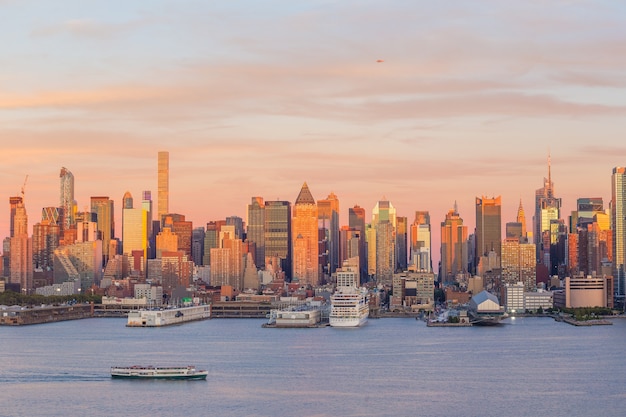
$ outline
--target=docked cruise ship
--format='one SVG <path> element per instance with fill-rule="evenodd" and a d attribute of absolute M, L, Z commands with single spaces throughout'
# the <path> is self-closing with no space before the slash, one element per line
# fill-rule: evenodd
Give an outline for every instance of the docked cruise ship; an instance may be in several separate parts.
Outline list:
<path fill-rule="evenodd" d="M 359 327 L 366 323 L 369 315 L 369 299 L 367 289 L 355 287 L 338 287 L 336 291 L 331 297 L 331 311 L 329 317 L 329 325 L 335 327 Z"/>

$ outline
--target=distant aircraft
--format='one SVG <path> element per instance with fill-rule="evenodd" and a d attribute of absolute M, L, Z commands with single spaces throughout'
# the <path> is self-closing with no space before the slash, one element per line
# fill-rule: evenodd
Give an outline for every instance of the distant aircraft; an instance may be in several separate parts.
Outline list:
<path fill-rule="evenodd" d="M 384 62 L 384 60 L 380 59 L 379 59 L 375 62 L 380 63 Z"/>

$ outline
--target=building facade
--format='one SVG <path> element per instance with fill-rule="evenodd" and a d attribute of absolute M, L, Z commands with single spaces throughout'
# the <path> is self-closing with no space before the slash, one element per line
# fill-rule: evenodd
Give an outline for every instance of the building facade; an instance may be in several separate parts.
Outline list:
<path fill-rule="evenodd" d="M 318 242 L 318 210 L 316 202 L 311 193 L 306 183 L 304 183 L 296 200 L 294 206 L 292 223 L 293 255 L 293 262 L 292 275 L 293 279 L 297 278 L 301 284 L 316 286 L 320 283 L 318 255 L 319 257 Z"/>

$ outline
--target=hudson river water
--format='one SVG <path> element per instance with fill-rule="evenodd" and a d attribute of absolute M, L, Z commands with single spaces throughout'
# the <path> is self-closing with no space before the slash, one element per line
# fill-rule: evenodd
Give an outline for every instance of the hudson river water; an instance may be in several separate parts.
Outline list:
<path fill-rule="evenodd" d="M 263 329 L 263 320 L 241 319 L 216 319 L 163 328 L 125 328 L 125 319 L 91 319 L 21 327 L 0 327 L 0 416 L 425 416 L 626 416 L 626 320 L 617 318 L 612 326 L 575 327 L 546 318 L 518 318 L 496 328 L 426 328 L 425 323 L 411 319 L 371 319 L 366 326 L 356 329 Z M 194 365 L 210 371 L 208 381 L 134 381 L 110 379 L 110 365 Z"/>

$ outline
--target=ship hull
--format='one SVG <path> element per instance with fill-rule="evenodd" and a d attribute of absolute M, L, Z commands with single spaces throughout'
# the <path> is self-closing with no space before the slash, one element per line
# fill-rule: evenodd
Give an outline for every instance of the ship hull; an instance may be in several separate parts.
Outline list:
<path fill-rule="evenodd" d="M 329 323 L 331 327 L 359 327 L 364 325 L 367 323 L 368 317 L 366 314 L 364 317 L 329 317 Z"/>
<path fill-rule="evenodd" d="M 111 367 L 111 377 L 118 379 L 142 379 L 146 380 L 150 379 L 163 380 L 206 380 L 209 371 L 203 370 L 197 370 L 193 367 L 154 367 L 133 366 L 129 367 Z"/>

